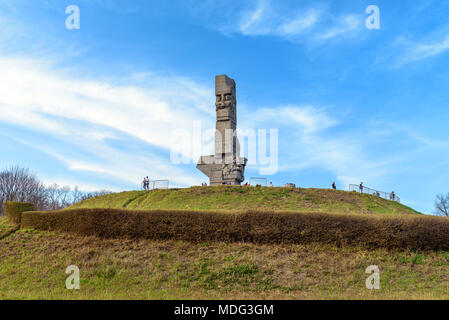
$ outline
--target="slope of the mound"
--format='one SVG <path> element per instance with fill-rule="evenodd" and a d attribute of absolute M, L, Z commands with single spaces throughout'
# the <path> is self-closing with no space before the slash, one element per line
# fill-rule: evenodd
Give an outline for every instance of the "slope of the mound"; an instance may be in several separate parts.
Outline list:
<path fill-rule="evenodd" d="M 54 232 L 21 229 L 0 240 L 0 299 L 203 299 L 410 299 L 448 299 L 448 252 L 421 252 L 388 250 L 380 248 L 372 250 L 353 247 L 337 247 L 321 244 L 287 245 L 260 245 L 248 243 L 192 243 L 180 241 L 165 241 L 106 239 Z M 366 290 L 366 269 L 369 265 L 376 265 L 381 269 L 380 290 Z M 68 276 L 65 271 L 70 264 L 80 267 L 80 290 L 66 290 L 65 283 Z M 0 216 L 0 232 L 13 228 L 4 218 Z"/>
<path fill-rule="evenodd" d="M 306 189 L 273 187 L 275 188 L 264 187 L 260 188 L 252 187 L 219 186 L 215 187 L 194 187 L 183 189 L 175 189 L 148 191 L 136 191 L 124 192 L 88 199 L 69 208 L 93 208 L 140 209 L 144 210 L 153 209 L 178 209 L 201 210 L 268 210 L 306 212 L 359 213 L 382 214 L 418 214 L 420 213 L 402 204 L 370 195 L 344 191 L 323 189 Z"/>

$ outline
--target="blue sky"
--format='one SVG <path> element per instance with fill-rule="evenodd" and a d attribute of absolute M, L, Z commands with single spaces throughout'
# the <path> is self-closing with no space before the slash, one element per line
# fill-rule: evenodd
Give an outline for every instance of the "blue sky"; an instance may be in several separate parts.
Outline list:
<path fill-rule="evenodd" d="M 447 109 L 449 98 L 449 1 L 421 1 L 413 4 L 403 1 L 170 1 L 58 0 L 50 1 L 0 0 L 0 168 L 16 164 L 28 167 L 47 183 L 75 186 L 85 190 L 108 189 L 115 191 L 137 189 L 142 177 L 148 175 L 153 179 L 169 179 L 172 186 L 198 185 L 207 179 L 195 168 L 196 153 L 188 164 L 177 165 L 170 161 L 170 149 L 179 145 L 178 131 L 192 131 L 192 126 L 199 121 L 203 129 L 214 128 L 214 75 L 226 74 L 236 80 L 237 88 L 239 128 L 278 129 L 279 171 L 267 179 L 277 185 L 293 182 L 300 186 L 326 188 L 335 180 L 339 188 L 347 190 L 348 184 L 363 181 L 366 186 L 385 191 L 395 190 L 404 203 L 426 213 L 431 213 L 436 193 L 449 192 L 449 113 Z M 368 30 L 365 26 L 367 5 L 377 5 L 380 10 L 380 30 Z M 65 25 L 68 5 L 77 5 L 80 9 L 80 30 L 68 30 Z M 246 178 L 260 176 L 260 164 L 247 167 Z M 209 154 L 210 144 L 199 153 Z"/>

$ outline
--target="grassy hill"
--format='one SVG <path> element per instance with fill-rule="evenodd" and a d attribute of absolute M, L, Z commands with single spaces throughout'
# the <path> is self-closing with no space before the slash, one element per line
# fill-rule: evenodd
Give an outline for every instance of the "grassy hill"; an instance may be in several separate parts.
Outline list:
<path fill-rule="evenodd" d="M 8 235 L 0 239 L 0 299 L 449 299 L 449 252 L 422 252 L 379 249 L 370 250 L 354 247 L 338 247 L 322 244 L 261 245 L 249 243 L 192 243 L 180 241 L 164 241 L 113 239 L 103 239 L 64 233 L 21 229 L 11 233 L 14 227 L 8 224 L 4 217 L 0 217 L 0 234 Z M 81 290 L 66 290 L 65 285 L 66 276 L 65 269 L 70 265 L 76 265 L 80 268 Z M 365 281 L 368 276 L 365 271 L 369 265 L 377 265 L 380 269 L 380 290 L 366 290 Z"/>
<path fill-rule="evenodd" d="M 301 244 L 204 241 L 159 240 L 140 238 L 105 238 L 89 235 L 21 228 L 11 225 L 4 217 L 0 217 L 0 299 L 449 299 L 449 253 L 444 251 L 374 248 L 350 245 L 337 246 L 326 242 L 300 243 Z M 124 192 L 90 199 L 75 205 L 70 209 L 95 208 L 136 209 L 222 210 L 227 211 L 255 209 L 277 211 L 314 212 L 324 216 L 350 217 L 356 219 L 397 221 L 399 230 L 404 227 L 399 221 L 421 220 L 419 213 L 406 206 L 373 196 L 351 192 L 315 189 L 265 188 L 221 186 L 163 190 L 149 192 L 139 191 Z M 79 266 L 81 278 L 81 290 L 67 290 L 65 269 L 71 265 Z M 381 290 L 367 290 L 364 283 L 369 275 L 364 272 L 369 265 L 377 265 L 380 270 Z M 422 233 L 424 241 L 432 240 Z M 374 216 L 353 216 L 360 213 Z M 127 213 L 132 214 L 131 210 L 121 210 Z M 349 226 L 342 223 L 343 229 Z M 356 231 L 352 236 L 359 237 Z"/>
<path fill-rule="evenodd" d="M 177 209 L 200 210 L 246 210 L 250 209 L 278 211 L 313 212 L 342 213 L 387 214 L 418 214 L 420 213 L 399 203 L 390 201 L 371 195 L 337 190 L 317 189 L 282 188 L 281 187 L 267 188 L 223 186 L 215 187 L 194 187 L 183 189 L 175 189 L 148 191 L 134 191 L 117 193 L 86 200 L 69 208 L 85 208 L 146 209 Z"/>

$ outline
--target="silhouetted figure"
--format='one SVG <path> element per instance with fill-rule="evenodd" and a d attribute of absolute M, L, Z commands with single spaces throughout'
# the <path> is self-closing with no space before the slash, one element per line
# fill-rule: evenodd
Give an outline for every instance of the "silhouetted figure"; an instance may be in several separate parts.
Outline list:
<path fill-rule="evenodd" d="M 336 185 L 334 181 L 332 184 L 332 189 L 336 190 Z"/>
<path fill-rule="evenodd" d="M 395 199 L 395 194 L 393 190 L 390 195 L 390 200 L 394 201 Z"/>
<path fill-rule="evenodd" d="M 361 182 L 359 186 L 359 189 L 360 193 L 363 193 L 363 182 Z"/>

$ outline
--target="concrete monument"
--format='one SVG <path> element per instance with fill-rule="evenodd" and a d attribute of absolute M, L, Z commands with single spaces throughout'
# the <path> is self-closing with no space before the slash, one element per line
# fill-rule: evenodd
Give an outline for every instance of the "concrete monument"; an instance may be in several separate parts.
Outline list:
<path fill-rule="evenodd" d="M 197 168 L 210 178 L 210 185 L 220 185 L 224 184 L 233 185 L 240 185 L 244 180 L 244 170 L 248 159 L 240 157 L 240 149 L 238 140 L 236 134 L 237 121 L 236 114 L 236 88 L 235 81 L 225 75 L 215 76 L 216 114 L 215 151 L 215 155 L 202 156 L 197 164 Z"/>

